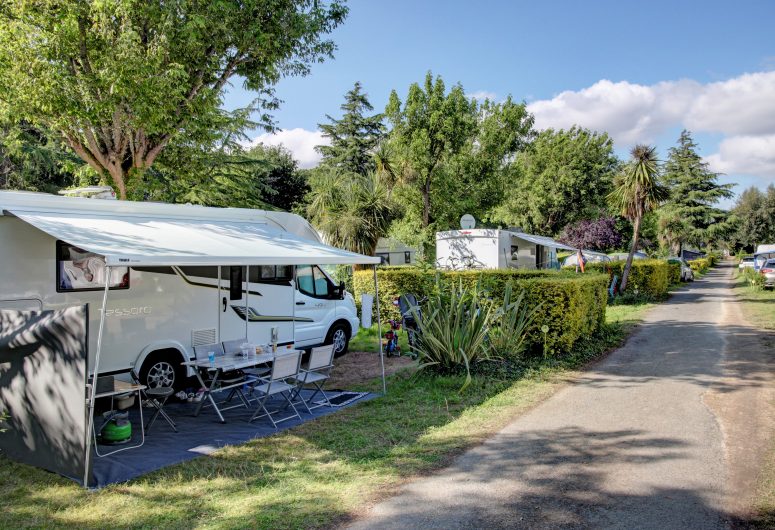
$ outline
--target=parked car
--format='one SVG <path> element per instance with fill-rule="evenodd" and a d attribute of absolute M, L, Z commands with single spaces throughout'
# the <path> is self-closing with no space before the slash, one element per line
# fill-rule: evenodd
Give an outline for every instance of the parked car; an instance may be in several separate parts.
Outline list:
<path fill-rule="evenodd" d="M 760 272 L 764 279 L 764 288 L 771 288 L 775 287 L 775 259 L 768 259 L 760 269 Z"/>
<path fill-rule="evenodd" d="M 694 275 L 692 270 L 686 260 L 677 256 L 672 256 L 667 258 L 668 263 L 676 263 L 680 264 L 681 270 L 680 276 L 680 280 L 684 282 L 689 282 L 694 280 Z"/>
<path fill-rule="evenodd" d="M 740 261 L 738 267 L 740 271 L 744 270 L 746 268 L 753 268 L 755 263 L 754 262 L 754 257 L 752 256 L 746 256 L 748 257 L 743 257 Z"/>

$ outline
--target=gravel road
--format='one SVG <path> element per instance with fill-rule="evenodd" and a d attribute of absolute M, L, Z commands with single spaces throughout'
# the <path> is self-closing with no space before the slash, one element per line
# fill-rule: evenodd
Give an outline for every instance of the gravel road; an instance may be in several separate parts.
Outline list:
<path fill-rule="evenodd" d="M 394 497 L 381 502 L 351 524 L 350 528 L 614 528 L 705 529 L 728 528 L 734 515 L 744 515 L 760 461 L 773 428 L 774 372 L 771 337 L 746 325 L 731 287 L 732 264 L 725 264 L 692 285 L 677 291 L 668 302 L 652 310 L 628 342 L 538 407 L 514 421 L 487 442 L 461 455 L 451 466 L 431 476 L 410 482 Z"/>

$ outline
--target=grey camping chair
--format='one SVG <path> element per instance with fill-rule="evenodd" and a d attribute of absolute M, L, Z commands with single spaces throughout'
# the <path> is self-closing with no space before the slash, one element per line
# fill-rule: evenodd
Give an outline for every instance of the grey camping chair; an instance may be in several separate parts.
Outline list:
<path fill-rule="evenodd" d="M 176 424 L 163 409 L 167 401 L 174 393 L 173 387 L 166 387 L 161 386 L 153 388 L 149 387 L 141 391 L 141 396 L 143 400 L 151 404 L 155 409 L 154 413 L 149 419 L 145 427 L 145 432 L 147 433 L 159 415 L 168 423 L 175 432 L 178 432 Z M 136 384 L 143 384 L 139 376 L 133 368 L 130 372 L 131 377 Z"/>
<path fill-rule="evenodd" d="M 286 381 L 297 376 L 299 372 L 301 360 L 301 351 L 292 352 L 276 356 L 269 376 L 258 381 L 253 388 L 258 397 L 258 405 L 255 412 L 249 421 L 251 422 L 261 417 L 268 417 L 276 429 L 278 423 L 295 418 L 302 418 L 291 400 L 291 396 L 297 386 Z M 267 400 L 274 395 L 283 395 L 287 405 L 280 410 L 285 410 L 290 406 L 294 413 L 286 417 L 276 420 L 273 416 L 281 411 L 269 412 L 266 407 Z"/>
<path fill-rule="evenodd" d="M 332 406 L 322 387 L 326 380 L 330 378 L 330 373 L 333 367 L 334 349 L 334 344 L 312 348 L 308 364 L 305 369 L 300 370 L 299 374 L 294 378 L 297 383 L 297 388 L 292 399 L 300 398 L 310 414 L 312 410 L 326 405 L 330 407 Z M 300 395 L 304 385 L 312 384 L 316 390 L 306 399 Z M 321 394 L 323 399 L 317 404 L 310 406 L 317 394 Z"/>

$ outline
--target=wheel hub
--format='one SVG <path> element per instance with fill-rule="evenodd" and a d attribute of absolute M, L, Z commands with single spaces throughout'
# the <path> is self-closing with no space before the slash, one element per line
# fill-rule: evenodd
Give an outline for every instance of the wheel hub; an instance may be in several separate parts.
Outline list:
<path fill-rule="evenodd" d="M 341 329 L 338 329 L 334 332 L 333 337 L 334 351 L 338 353 L 344 350 L 346 343 L 346 336 L 345 331 Z"/>
<path fill-rule="evenodd" d="M 146 378 L 147 380 L 147 385 L 149 388 L 172 387 L 175 381 L 175 371 L 172 365 L 165 361 L 154 363 L 151 367 Z"/>

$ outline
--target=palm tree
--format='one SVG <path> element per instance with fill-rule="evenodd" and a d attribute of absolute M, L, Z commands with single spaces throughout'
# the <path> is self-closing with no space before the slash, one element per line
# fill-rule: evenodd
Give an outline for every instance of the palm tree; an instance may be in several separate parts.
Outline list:
<path fill-rule="evenodd" d="M 391 222 L 397 217 L 398 210 L 382 177 L 374 172 L 364 175 L 342 172 L 332 169 L 322 169 L 311 181 L 310 201 L 307 210 L 307 216 L 312 223 L 322 234 L 326 243 L 348 250 L 371 256 L 375 255 L 378 239 L 386 235 Z"/>
<path fill-rule="evenodd" d="M 614 182 L 615 190 L 609 194 L 608 198 L 612 206 L 621 212 L 619 213 L 633 223 L 633 237 L 631 246 L 622 276 L 620 292 L 625 292 L 634 254 L 637 248 L 640 228 L 644 215 L 655 208 L 669 197 L 668 189 L 659 182 L 659 163 L 656 157 L 656 147 L 639 144 L 635 146 L 631 151 L 632 160 L 616 178 Z"/>

